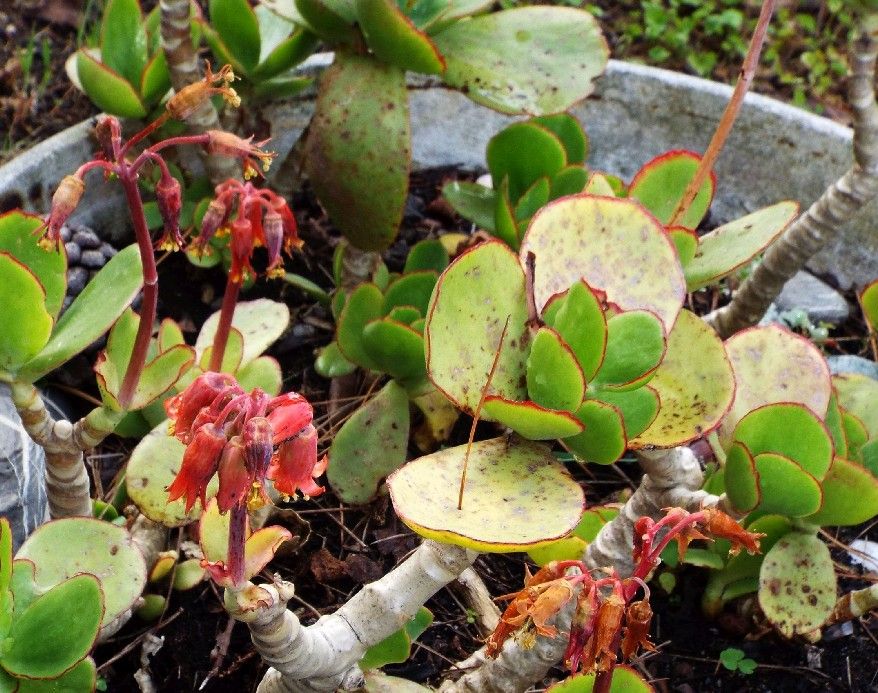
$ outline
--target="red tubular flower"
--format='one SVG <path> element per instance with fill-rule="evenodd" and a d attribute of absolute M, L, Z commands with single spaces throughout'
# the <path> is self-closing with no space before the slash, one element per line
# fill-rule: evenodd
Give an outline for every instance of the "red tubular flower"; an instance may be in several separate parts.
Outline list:
<path fill-rule="evenodd" d="M 178 180 L 172 176 L 163 173 L 157 184 L 155 189 L 159 211 L 163 221 L 164 233 L 155 246 L 163 250 L 177 251 L 182 247 L 183 239 L 180 231 L 179 220 L 182 207 L 182 195 L 181 186 Z"/>
<path fill-rule="evenodd" d="M 228 210 L 226 205 L 220 199 L 215 199 L 210 201 L 207 209 L 202 219 L 200 234 L 198 240 L 199 248 L 203 249 L 225 222 Z"/>
<path fill-rule="evenodd" d="M 169 502 L 184 497 L 187 514 L 194 505 L 196 499 L 200 499 L 203 508 L 206 504 L 206 487 L 217 470 L 221 455 L 227 443 L 227 438 L 221 429 L 212 424 L 205 424 L 196 431 L 184 453 L 181 468 L 175 479 L 168 488 Z"/>
<path fill-rule="evenodd" d="M 269 255 L 269 264 L 267 270 L 267 275 L 271 277 L 282 276 L 284 272 L 281 255 L 284 234 L 283 221 L 281 215 L 274 211 L 266 212 L 263 222 L 262 230 L 264 239 L 264 243 Z"/>
<path fill-rule="evenodd" d="M 317 460 L 317 431 L 310 423 L 300 434 L 283 442 L 272 459 L 267 475 L 268 479 L 273 479 L 276 490 L 288 496 L 295 496 L 299 490 L 306 496 L 314 497 L 323 493 L 325 489 L 313 481 L 325 471 L 328 461 L 325 455 L 321 460 Z"/>
<path fill-rule="evenodd" d="M 231 259 L 230 278 L 232 282 L 240 282 L 255 274 L 250 261 L 254 245 L 254 233 L 253 226 L 249 219 L 239 218 L 231 223 Z"/>
<path fill-rule="evenodd" d="M 167 414 L 172 422 L 173 429 L 172 433 L 182 442 L 187 445 L 192 441 L 193 425 L 199 414 L 217 400 L 220 395 L 228 392 L 230 388 L 239 393 L 243 393 L 233 376 L 224 373 L 208 372 L 199 376 L 182 392 L 166 401 L 164 406 Z"/>
<path fill-rule="evenodd" d="M 219 487 L 216 498 L 220 512 L 224 513 L 241 504 L 246 498 L 252 486 L 254 479 L 247 467 L 245 456 L 245 449 L 240 436 L 236 436 L 229 440 L 226 444 L 218 464 Z"/>
<path fill-rule="evenodd" d="M 271 424 L 274 435 L 273 443 L 276 447 L 283 442 L 299 434 L 313 420 L 313 410 L 310 404 L 303 396 L 297 393 L 286 393 L 272 399 L 267 406 L 267 418 Z"/>

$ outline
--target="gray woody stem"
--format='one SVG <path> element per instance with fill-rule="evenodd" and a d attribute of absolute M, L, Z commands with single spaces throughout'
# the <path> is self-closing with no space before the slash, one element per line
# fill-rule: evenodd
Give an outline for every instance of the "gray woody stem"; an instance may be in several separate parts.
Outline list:
<path fill-rule="evenodd" d="M 860 33 L 851 48 L 852 73 L 849 90 L 849 99 L 853 112 L 853 142 L 854 164 L 839 180 L 832 184 L 810 208 L 796 220 L 766 252 L 762 261 L 736 292 L 731 303 L 705 318 L 724 338 L 759 321 L 783 287 L 825 244 L 849 220 L 878 193 L 878 113 L 873 86 L 878 48 L 878 15 L 870 15 L 863 23 Z"/>
<path fill-rule="evenodd" d="M 632 572 L 633 525 L 642 516 L 658 517 L 664 507 L 679 507 L 692 510 L 718 503 L 720 499 L 701 490 L 703 475 L 699 462 L 689 448 L 677 448 L 671 450 L 641 451 L 638 456 L 645 474 L 639 487 L 626 503 L 619 515 L 603 527 L 594 541 L 588 547 L 583 558 L 588 569 L 615 568 L 621 576 Z M 470 670 L 455 682 L 446 681 L 440 689 L 443 693 L 510 693 L 525 690 L 545 677 L 549 669 L 560 661 L 566 647 L 573 607 L 573 602 L 555 618 L 555 624 L 559 629 L 560 637 L 554 639 L 539 637 L 531 648 L 524 648 L 514 639 L 509 639 L 495 659 L 486 658 L 482 649 L 457 667 Z"/>
<path fill-rule="evenodd" d="M 83 452 L 100 444 L 114 429 L 118 419 L 105 409 L 95 409 L 88 415 L 74 424 L 65 420 L 56 421 L 48 411 L 40 394 L 32 384 L 14 383 L 12 389 L 12 396 L 25 428 L 32 439 L 44 449 L 46 454 L 46 483 L 50 517 L 54 519 L 73 516 L 92 516 L 92 508 L 88 475 L 85 467 Z"/>
<path fill-rule="evenodd" d="M 430 597 L 470 566 L 477 554 L 460 548 L 426 540 L 409 558 L 381 579 L 367 585 L 335 613 L 321 617 L 314 625 L 303 627 L 294 613 L 285 607 L 293 595 L 293 585 L 285 582 L 257 587 L 251 584 L 239 589 L 226 590 L 226 606 L 231 616 L 248 624 L 255 647 L 270 668 L 260 684 L 257 693 L 294 693 L 312 691 L 352 690 L 362 685 L 362 674 L 357 664 L 367 649 L 400 629 Z"/>
<path fill-rule="evenodd" d="M 177 91 L 202 79 L 197 52 L 192 44 L 190 32 L 190 0 L 160 0 L 161 22 L 161 40 L 171 78 L 172 85 Z M 205 164 L 211 181 L 216 184 L 228 178 L 235 178 L 239 176 L 239 170 L 235 158 L 204 154 L 203 150 L 198 150 L 204 157 Z M 210 99 L 205 99 L 196 112 L 187 120 L 187 124 L 193 133 L 200 134 L 210 130 L 222 130 L 216 109 Z"/>

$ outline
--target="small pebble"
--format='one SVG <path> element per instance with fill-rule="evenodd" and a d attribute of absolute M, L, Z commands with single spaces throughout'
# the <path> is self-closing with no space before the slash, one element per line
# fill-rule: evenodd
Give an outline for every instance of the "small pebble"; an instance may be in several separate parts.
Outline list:
<path fill-rule="evenodd" d="M 65 225 L 60 228 L 60 236 L 62 240 L 65 244 L 71 240 L 72 232 L 69 226 Z"/>
<path fill-rule="evenodd" d="M 108 243 L 105 242 L 100 245 L 100 251 L 105 258 L 108 259 L 112 258 L 118 251 L 116 248 Z"/>
<path fill-rule="evenodd" d="M 82 292 L 88 280 L 89 276 L 88 270 L 81 266 L 77 266 L 69 269 L 67 273 L 67 289 L 68 293 L 75 296 Z"/>
<path fill-rule="evenodd" d="M 86 227 L 80 227 L 73 235 L 72 240 L 82 248 L 85 249 L 96 249 L 100 248 L 102 243 L 100 239 L 94 231 Z"/>
<path fill-rule="evenodd" d="M 80 246 L 72 242 L 65 242 L 65 247 L 69 265 L 74 265 L 79 264 L 81 256 L 81 250 Z"/>
<path fill-rule="evenodd" d="M 84 250 L 81 255 L 80 264 L 85 267 L 92 269 L 98 269 L 104 266 L 106 259 L 103 253 L 99 250 Z"/>

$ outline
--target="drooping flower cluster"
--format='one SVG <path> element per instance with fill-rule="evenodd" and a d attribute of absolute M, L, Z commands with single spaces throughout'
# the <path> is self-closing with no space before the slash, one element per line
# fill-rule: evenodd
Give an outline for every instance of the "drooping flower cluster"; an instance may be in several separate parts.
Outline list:
<path fill-rule="evenodd" d="M 230 234 L 231 263 L 230 280 L 238 283 L 255 274 L 251 261 L 255 247 L 264 246 L 268 252 L 267 274 L 271 277 L 283 275 L 282 252 L 289 254 L 304 244 L 298 237 L 296 221 L 285 199 L 270 190 L 256 187 L 250 183 L 229 179 L 216 187 L 216 197 L 211 201 L 202 221 L 200 234 L 196 239 L 196 248 L 202 251 L 216 234 L 226 231 Z"/>
<path fill-rule="evenodd" d="M 167 401 L 165 406 L 173 427 L 173 433 L 186 447 L 181 468 L 168 490 L 170 501 L 185 498 L 187 513 L 198 499 L 206 507 L 207 487 L 216 473 L 219 477 L 219 489 L 216 496 L 220 512 L 257 507 L 269 502 L 264 490 L 265 479 L 272 480 L 277 491 L 290 497 L 300 492 L 307 496 L 317 496 L 325 490 L 313 480 L 325 471 L 326 459 L 317 458 L 317 433 L 312 423 L 313 409 L 306 399 L 295 392 L 272 397 L 258 388 L 246 393 L 230 374 L 207 372 L 198 377 L 181 393 Z"/>
<path fill-rule="evenodd" d="M 760 535 L 745 530 L 731 517 L 716 509 L 705 509 L 692 513 L 679 508 L 665 509 L 665 516 L 657 521 L 644 517 L 635 522 L 633 554 L 635 566 L 631 576 L 623 579 L 612 570 L 605 577 L 594 578 L 581 561 L 552 561 L 533 574 L 526 574 L 524 589 L 513 596 L 497 627 L 486 642 L 486 655 L 495 656 L 509 637 L 516 633 L 519 642 L 526 646 L 533 645 L 537 636 L 557 637 L 558 631 L 551 621 L 567 603 L 576 601 L 564 661 L 573 673 L 581 670 L 610 676 L 618 661 L 630 660 L 640 649 L 653 650 L 649 637 L 652 612 L 649 602 L 649 590 L 644 582 L 660 562 L 660 554 L 672 539 L 677 539 L 681 558 L 691 540 L 721 538 L 729 540 L 735 553 L 744 548 L 750 553 L 758 552 Z M 639 600 L 633 599 L 642 588 L 645 596 Z"/>

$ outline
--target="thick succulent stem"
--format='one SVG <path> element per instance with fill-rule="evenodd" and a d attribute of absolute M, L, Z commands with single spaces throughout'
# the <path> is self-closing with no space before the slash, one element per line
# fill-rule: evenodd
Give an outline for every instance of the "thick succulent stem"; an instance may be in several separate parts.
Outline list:
<path fill-rule="evenodd" d="M 582 560 L 590 570 L 613 567 L 622 576 L 631 574 L 633 567 L 632 551 L 634 522 L 642 516 L 658 517 L 662 509 L 668 507 L 697 508 L 718 503 L 720 499 L 702 490 L 703 476 L 699 462 L 689 448 L 678 448 L 670 450 L 641 451 L 638 456 L 645 473 L 640 485 L 616 517 L 603 527 L 594 541 L 588 547 Z M 564 652 L 573 609 L 573 602 L 559 613 L 554 622 L 559 629 L 560 638 L 538 637 L 533 647 L 525 648 L 513 639 L 507 640 L 497 658 L 488 658 L 482 649 L 456 667 L 468 671 L 457 682 L 445 681 L 440 690 L 444 693 L 508 693 L 525 690 L 534 683 L 544 678 L 550 668 L 559 662 Z"/>
<path fill-rule="evenodd" d="M 852 45 L 850 54 L 852 69 L 849 91 L 849 99 L 853 112 L 853 141 L 854 165 L 837 181 L 830 185 L 817 201 L 790 226 L 766 252 L 762 261 L 736 292 L 730 304 L 714 312 L 706 319 L 724 338 L 759 321 L 787 282 L 852 218 L 878 193 L 878 113 L 873 84 L 878 53 L 878 13 L 865 19 L 859 35 Z"/>
<path fill-rule="evenodd" d="M 334 614 L 321 617 L 314 625 L 303 627 L 294 613 L 285 608 L 293 593 L 293 585 L 285 582 L 257 587 L 251 584 L 226 591 L 226 606 L 231 616 L 247 624 L 256 649 L 270 667 L 258 689 L 259 693 L 352 690 L 362 685 L 362 673 L 356 665 L 367 649 L 400 629 L 431 596 L 471 565 L 477 554 L 460 548 L 426 540 L 410 557 L 381 579 L 366 586 Z"/>
<path fill-rule="evenodd" d="M 74 424 L 65 420 L 56 421 L 49 412 L 37 389 L 29 383 L 13 383 L 12 397 L 26 430 L 33 440 L 46 451 L 46 483 L 50 517 L 54 519 L 73 516 L 91 516 L 92 508 L 88 475 L 85 467 L 83 452 L 99 445 L 113 431 L 121 416 L 102 408 L 96 409 Z"/>
<path fill-rule="evenodd" d="M 878 583 L 865 588 L 851 591 L 839 598 L 830 617 L 825 625 L 829 625 L 855 619 L 873 610 L 878 608 Z"/>
<path fill-rule="evenodd" d="M 202 78 L 199 66 L 198 54 L 192 44 L 190 32 L 190 0 L 160 0 L 161 22 L 161 40 L 174 89 L 178 91 Z M 187 121 L 191 130 L 197 133 L 223 129 L 219 121 L 218 114 L 211 100 L 206 99 Z M 238 178 L 239 171 L 234 159 L 216 155 L 208 155 L 202 152 L 209 177 L 214 184 L 229 178 Z"/>

